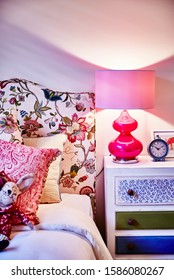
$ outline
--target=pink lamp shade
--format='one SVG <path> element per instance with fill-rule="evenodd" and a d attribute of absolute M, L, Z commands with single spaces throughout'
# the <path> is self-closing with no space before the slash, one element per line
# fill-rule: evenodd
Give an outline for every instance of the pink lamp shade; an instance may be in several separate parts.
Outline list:
<path fill-rule="evenodd" d="M 154 107 L 154 101 L 155 75 L 154 71 L 148 70 L 98 70 L 95 74 L 95 82 L 96 104 L 96 108 L 119 109 L 149 109 Z"/>
<path fill-rule="evenodd" d="M 127 111 L 127 109 L 148 109 L 153 108 L 154 102 L 155 76 L 154 71 L 148 70 L 100 70 L 96 71 L 95 80 L 96 108 L 119 109 L 124 109 L 119 118 L 113 122 L 113 128 L 120 132 L 119 136 L 114 140 L 109 143 L 108 147 L 111 154 L 114 155 L 114 160 L 118 162 L 124 163 L 135 162 L 137 161 L 137 157 L 141 152 L 143 148 L 142 143 L 133 136 L 131 132 L 136 129 L 138 125 L 137 121 L 132 118 Z"/>

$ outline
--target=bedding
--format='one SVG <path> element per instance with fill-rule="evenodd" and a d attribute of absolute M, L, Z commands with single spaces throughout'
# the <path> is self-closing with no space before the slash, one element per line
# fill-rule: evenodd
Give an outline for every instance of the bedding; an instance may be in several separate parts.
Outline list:
<path fill-rule="evenodd" d="M 87 195 L 67 194 L 62 194 L 62 200 L 60 203 L 44 204 L 40 204 L 39 207 L 38 214 L 40 222 L 32 231 L 25 226 L 14 226 L 13 228 L 10 245 L 2 252 L 0 252 L 0 260 L 101 260 L 110 260 L 112 258 L 92 218 L 92 211 L 90 199 Z"/>
<path fill-rule="evenodd" d="M 15 143 L 9 139 L 0 139 L 0 172 L 5 172 L 12 180 L 17 181 L 22 173 L 34 172 L 36 176 L 31 192 L 26 191 L 17 202 L 21 210 L 35 222 L 35 227 L 33 231 L 13 220 L 13 227 L 10 244 L 4 251 L 0 252 L 0 260 L 72 260 L 83 260 L 112 259 L 95 223 L 95 181 L 96 177 L 95 158 L 95 94 L 86 92 L 78 93 L 61 92 L 49 89 L 34 82 L 16 78 L 0 82 L 0 112 L 4 112 L 12 106 L 16 107 L 17 124 L 16 128 L 21 134 L 22 140 Z M 9 132 L 8 122 L 4 123 L 4 118 L 0 126 L 4 132 L 5 125 Z"/>

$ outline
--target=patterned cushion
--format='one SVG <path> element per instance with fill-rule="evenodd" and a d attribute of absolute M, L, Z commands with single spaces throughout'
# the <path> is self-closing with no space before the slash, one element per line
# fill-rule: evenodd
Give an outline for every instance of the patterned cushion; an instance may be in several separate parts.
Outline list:
<path fill-rule="evenodd" d="M 58 156 L 62 153 L 57 149 L 41 149 L 30 147 L 24 145 L 13 143 L 7 142 L 0 139 L 0 172 L 4 172 L 12 181 L 17 182 L 22 175 L 29 173 L 34 173 L 36 177 L 34 182 L 30 188 L 30 189 L 25 192 L 18 197 L 17 201 L 17 205 L 21 211 L 25 212 L 25 213 L 34 223 L 38 223 L 38 220 L 36 214 L 43 187 L 44 187 L 45 181 L 50 163 Z M 12 221 L 16 224 L 22 222 L 18 220 Z"/>

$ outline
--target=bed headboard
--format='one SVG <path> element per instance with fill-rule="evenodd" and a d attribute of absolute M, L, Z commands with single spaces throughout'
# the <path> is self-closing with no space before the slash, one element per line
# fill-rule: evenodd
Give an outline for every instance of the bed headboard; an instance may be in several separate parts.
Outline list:
<path fill-rule="evenodd" d="M 51 136 L 51 134 L 64 133 L 67 135 L 67 141 L 64 148 L 62 162 L 60 186 L 61 192 L 68 193 L 88 194 L 93 197 L 95 193 L 96 160 L 95 159 L 95 98 L 94 93 L 84 92 L 76 93 L 55 91 L 47 88 L 34 82 L 22 79 L 13 79 L 5 80 L 0 82 L 0 110 L 8 109 L 13 106 L 18 110 L 18 123 L 23 137 Z"/>

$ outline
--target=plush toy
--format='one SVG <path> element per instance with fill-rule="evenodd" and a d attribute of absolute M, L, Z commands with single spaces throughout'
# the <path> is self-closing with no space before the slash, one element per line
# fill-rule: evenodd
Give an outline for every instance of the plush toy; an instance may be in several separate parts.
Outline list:
<path fill-rule="evenodd" d="M 16 202 L 18 195 L 27 190 L 32 184 L 34 180 L 34 175 L 32 174 L 27 174 L 23 176 L 19 179 L 17 183 L 12 182 L 5 176 L 1 174 L 0 175 L 0 251 L 1 251 L 6 248 L 9 244 L 10 237 L 12 225 L 12 218 L 15 216 L 19 218 L 20 218 L 21 222 L 33 229 L 34 226 L 32 222 L 28 219 L 24 213 L 20 212 L 16 205 Z"/>

